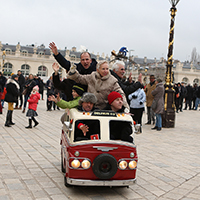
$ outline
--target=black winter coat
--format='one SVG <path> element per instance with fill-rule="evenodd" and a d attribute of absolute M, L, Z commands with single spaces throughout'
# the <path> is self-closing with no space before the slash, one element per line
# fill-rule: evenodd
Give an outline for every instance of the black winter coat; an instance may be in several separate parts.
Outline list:
<path fill-rule="evenodd" d="M 67 99 L 67 101 L 69 101 L 73 100 L 72 92 L 72 88 L 75 83 L 76 82 L 70 79 L 65 79 L 62 81 L 60 81 L 60 79 L 59 75 L 55 75 L 55 73 L 53 73 L 53 83 L 55 88 L 61 91 L 66 95 Z M 86 89 L 85 91 L 87 91 Z"/>
<path fill-rule="evenodd" d="M 7 92 L 5 96 L 5 99 L 3 99 L 7 102 L 13 103 L 17 102 L 17 99 L 20 93 L 19 90 L 20 89 L 19 85 L 16 81 L 12 79 L 8 79 L 8 81 L 6 85 L 6 88 Z"/>
<path fill-rule="evenodd" d="M 36 86 L 36 81 L 35 83 L 34 79 L 30 79 L 25 82 L 25 86 L 23 87 L 28 88 L 26 95 L 30 95 L 31 92 L 34 86 Z"/>
<path fill-rule="evenodd" d="M 142 84 L 139 82 L 138 81 L 134 83 L 130 83 L 128 86 L 125 82 L 124 83 L 121 79 L 114 71 L 110 70 L 110 73 L 117 79 L 120 86 L 124 92 L 126 96 L 127 96 L 132 93 L 136 91 L 138 89 L 142 87 Z"/>
<path fill-rule="evenodd" d="M 181 85 L 180 88 L 181 86 L 181 92 L 180 96 L 183 98 L 185 98 L 187 94 L 187 90 L 186 87 L 185 87 Z"/>
<path fill-rule="evenodd" d="M 191 100 L 193 97 L 193 90 L 192 86 L 188 85 L 189 86 L 186 86 L 187 93 L 186 98 L 186 100 Z"/>
<path fill-rule="evenodd" d="M 84 68 L 80 62 L 76 64 L 75 62 L 76 67 L 77 65 L 77 70 L 80 74 L 84 75 L 85 74 L 90 74 L 94 71 L 96 71 L 96 69 L 97 61 L 94 59 L 92 59 L 92 62 L 89 68 L 87 69 Z M 68 71 L 69 71 L 71 65 L 70 61 L 67 60 L 62 56 L 63 55 L 59 53 L 59 54 L 55 56 L 54 54 L 54 56 L 58 63 L 64 68 Z"/>
<path fill-rule="evenodd" d="M 200 87 L 199 85 L 196 91 L 196 97 L 199 98 L 200 98 Z"/>
<path fill-rule="evenodd" d="M 46 83 L 45 87 L 47 88 L 47 94 L 48 98 L 50 95 L 54 95 L 55 94 L 55 90 L 54 86 L 53 81 L 49 79 Z"/>
<path fill-rule="evenodd" d="M 23 91 L 23 88 L 25 83 L 25 79 L 23 75 L 21 73 L 18 78 L 18 80 L 20 88 L 20 93 L 24 92 Z"/>
<path fill-rule="evenodd" d="M 42 79 L 41 78 L 37 78 L 39 79 L 39 93 L 42 94 L 44 90 L 44 85 L 45 85 Z"/>
<path fill-rule="evenodd" d="M 6 76 L 5 78 L 2 74 L 0 77 L 0 92 L 3 92 L 6 82 L 7 78 L 6 80 Z"/>

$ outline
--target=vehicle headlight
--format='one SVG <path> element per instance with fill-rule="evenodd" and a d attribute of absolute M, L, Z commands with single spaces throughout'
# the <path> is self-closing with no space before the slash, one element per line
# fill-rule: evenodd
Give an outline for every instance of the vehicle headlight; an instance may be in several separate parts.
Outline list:
<path fill-rule="evenodd" d="M 127 168 L 127 162 L 125 161 L 120 161 L 119 163 L 119 167 L 122 171 L 123 170 Z"/>
<path fill-rule="evenodd" d="M 90 161 L 89 161 L 85 159 L 86 160 L 83 160 L 81 164 L 82 168 L 86 169 L 90 168 L 91 164 Z"/>
<path fill-rule="evenodd" d="M 128 166 L 129 166 L 130 169 L 132 169 L 136 168 L 137 164 L 138 163 L 134 160 L 130 161 Z"/>
<path fill-rule="evenodd" d="M 79 168 L 80 166 L 80 161 L 76 159 L 75 159 L 71 162 L 71 166 L 75 169 Z"/>

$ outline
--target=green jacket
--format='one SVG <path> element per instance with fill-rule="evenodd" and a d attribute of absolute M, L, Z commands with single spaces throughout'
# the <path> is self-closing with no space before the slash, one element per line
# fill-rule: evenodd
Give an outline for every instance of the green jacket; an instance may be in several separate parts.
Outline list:
<path fill-rule="evenodd" d="M 57 106 L 63 109 L 70 108 L 68 109 L 74 108 L 79 106 L 79 99 L 82 97 L 78 97 L 74 99 L 75 100 L 69 101 L 61 100 L 55 104 L 57 105 Z"/>

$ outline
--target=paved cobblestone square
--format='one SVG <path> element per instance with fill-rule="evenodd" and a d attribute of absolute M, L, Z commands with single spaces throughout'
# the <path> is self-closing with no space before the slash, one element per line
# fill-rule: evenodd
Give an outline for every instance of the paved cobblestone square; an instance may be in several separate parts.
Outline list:
<path fill-rule="evenodd" d="M 60 169 L 60 138 L 62 125 L 59 119 L 65 110 L 46 111 L 46 101 L 40 100 L 38 107 L 38 117 L 39 125 L 31 129 L 24 129 L 29 124 L 25 114 L 20 110 L 14 110 L 13 116 L 13 120 L 16 124 L 9 128 L 4 126 L 7 109 L 7 102 L 2 115 L 0 115 L 0 200 L 89 200 L 123 200 L 127 199 L 131 200 L 147 199 L 151 200 L 156 199 L 162 200 L 167 199 L 197 200 L 200 199 L 200 123 L 200 111 L 187 110 L 181 113 L 176 114 L 176 119 L 175 128 L 169 129 L 163 129 L 160 131 L 150 130 L 154 125 L 143 125 L 143 132 L 144 133 L 135 135 L 139 160 L 137 172 L 137 183 L 128 188 L 118 187 L 108 188 L 110 187 L 65 187 L 63 175 Z M 143 124 L 146 122 L 146 114 L 143 115 Z"/>

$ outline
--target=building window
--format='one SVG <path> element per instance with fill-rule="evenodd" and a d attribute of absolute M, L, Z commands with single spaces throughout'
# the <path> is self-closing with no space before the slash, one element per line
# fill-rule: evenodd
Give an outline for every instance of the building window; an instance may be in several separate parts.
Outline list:
<path fill-rule="evenodd" d="M 2 73 L 6 76 L 11 76 L 12 70 L 12 64 L 10 63 L 5 63 L 3 67 L 3 69 L 4 73 Z"/>
<path fill-rule="evenodd" d="M 8 48 L 6 48 L 5 51 L 6 54 L 12 54 L 12 50 Z"/>
<path fill-rule="evenodd" d="M 195 84 L 199 85 L 199 79 L 197 77 L 195 80 L 194 78 L 193 84 L 197 83 Z"/>
<path fill-rule="evenodd" d="M 30 66 L 26 64 L 23 64 L 21 67 L 21 71 L 24 76 L 28 76 L 30 72 Z"/>
<path fill-rule="evenodd" d="M 26 50 L 22 50 L 21 55 L 24 56 L 28 56 L 28 51 Z"/>
<path fill-rule="evenodd" d="M 73 53 L 71 56 L 70 54 L 71 61 L 75 61 L 76 59 L 76 57 Z"/>
<path fill-rule="evenodd" d="M 38 51 L 38 57 L 42 57 L 44 55 L 44 51 L 40 51 L 39 53 Z"/>
<path fill-rule="evenodd" d="M 189 78 L 185 77 L 182 79 L 183 83 L 184 81 L 186 85 L 187 84 L 189 80 L 187 79 Z"/>
<path fill-rule="evenodd" d="M 47 67 L 46 67 L 42 65 L 38 67 L 38 76 L 48 76 L 47 71 Z"/>

